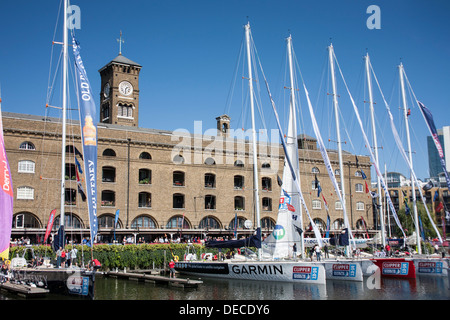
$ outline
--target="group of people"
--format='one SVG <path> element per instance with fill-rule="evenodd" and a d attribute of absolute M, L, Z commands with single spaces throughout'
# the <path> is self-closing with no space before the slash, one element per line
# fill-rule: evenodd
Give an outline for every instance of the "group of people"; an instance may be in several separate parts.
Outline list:
<path fill-rule="evenodd" d="M 74 246 L 70 251 L 66 250 L 61 247 L 57 250 L 56 254 L 57 260 L 57 268 L 63 267 L 62 268 L 74 266 L 77 266 L 77 256 L 78 250 Z"/>

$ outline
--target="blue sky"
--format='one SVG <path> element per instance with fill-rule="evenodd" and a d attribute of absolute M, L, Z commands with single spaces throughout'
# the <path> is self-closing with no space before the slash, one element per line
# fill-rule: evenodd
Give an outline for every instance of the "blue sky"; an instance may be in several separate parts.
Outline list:
<path fill-rule="evenodd" d="M 326 96 L 328 83 L 327 48 L 331 40 L 346 80 L 365 121 L 369 124 L 367 107 L 362 102 L 364 98 L 363 57 L 367 50 L 387 100 L 391 105 L 398 131 L 403 135 L 405 126 L 399 110 L 397 65 L 402 61 L 416 96 L 432 111 L 438 128 L 449 124 L 447 93 L 450 87 L 450 21 L 450 2 L 436 0 L 426 1 L 323 0 L 319 1 L 269 0 L 185 1 L 117 0 L 73 0 L 81 9 L 81 29 L 75 32 L 82 47 L 81 54 L 98 103 L 100 88 L 100 78 L 98 70 L 119 54 L 117 39 L 121 29 L 125 40 L 122 51 L 123 55 L 143 66 L 140 78 L 140 127 L 170 130 L 181 128 L 193 131 L 194 121 L 203 121 L 203 130 L 215 127 L 215 117 L 227 112 L 233 118 L 232 127 L 241 127 L 241 94 L 237 94 L 228 104 L 232 81 L 236 79 L 236 93 L 242 86 L 241 74 L 236 75 L 235 70 L 247 17 L 251 24 L 253 37 L 262 64 L 283 121 L 287 118 L 284 105 L 285 38 L 292 33 L 296 56 L 314 106 L 324 140 L 331 140 L 327 147 L 336 149 L 331 113 Z M 1 1 L 0 6 L 0 81 L 4 111 L 44 115 L 50 66 L 51 47 L 60 0 L 40 1 Z M 380 166 L 409 175 L 404 163 L 393 143 L 382 99 L 375 94 L 380 151 Z M 410 102 L 412 113 L 410 120 L 416 174 L 420 179 L 428 176 L 426 137 L 428 133 L 418 107 Z M 354 121 L 342 82 L 338 83 L 341 111 L 349 137 L 342 133 L 347 142 L 345 150 L 359 154 L 368 154 L 360 140 L 360 132 Z M 369 30 L 366 25 L 368 5 L 377 4 L 381 11 L 381 29 Z M 276 128 L 266 92 L 261 93 L 267 128 Z M 304 122 L 300 126 L 305 133 L 314 136 L 307 111 L 302 105 Z M 61 28 L 57 28 L 55 40 L 61 41 Z"/>

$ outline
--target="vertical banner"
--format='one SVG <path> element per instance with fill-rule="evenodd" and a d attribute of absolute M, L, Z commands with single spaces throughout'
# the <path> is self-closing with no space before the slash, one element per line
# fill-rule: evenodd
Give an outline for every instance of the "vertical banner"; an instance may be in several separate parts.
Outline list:
<path fill-rule="evenodd" d="M 43 243 L 45 244 L 51 232 L 53 225 L 56 212 L 56 209 L 53 209 L 50 214 L 49 219 L 46 230 Z"/>
<path fill-rule="evenodd" d="M 6 153 L 4 142 L 1 109 L 1 97 L 0 100 L 0 258 L 9 259 L 9 251 L 13 213 L 13 188 L 10 168 Z"/>
<path fill-rule="evenodd" d="M 84 166 L 88 207 L 90 223 L 91 240 L 92 245 L 98 230 L 97 211 L 97 125 L 98 119 L 90 84 L 80 55 L 80 48 L 78 43 L 73 36 L 72 41 L 75 60 L 77 78 L 77 86 L 79 106 L 81 131 L 84 159 Z"/>

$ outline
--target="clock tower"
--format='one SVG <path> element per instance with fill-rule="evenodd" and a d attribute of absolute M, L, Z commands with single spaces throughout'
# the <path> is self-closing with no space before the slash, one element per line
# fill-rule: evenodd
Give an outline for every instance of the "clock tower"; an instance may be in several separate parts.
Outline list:
<path fill-rule="evenodd" d="M 123 56 L 120 51 L 119 55 L 102 68 L 99 71 L 101 78 L 100 107 L 100 114 L 99 121 L 102 123 L 116 124 L 121 125 L 138 127 L 139 95 L 139 74 L 142 66 Z"/>

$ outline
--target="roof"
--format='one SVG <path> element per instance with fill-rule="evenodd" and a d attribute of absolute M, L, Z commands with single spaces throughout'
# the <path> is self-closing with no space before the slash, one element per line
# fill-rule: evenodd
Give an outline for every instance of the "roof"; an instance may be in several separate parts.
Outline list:
<path fill-rule="evenodd" d="M 142 67 L 141 65 L 127 58 L 121 54 L 120 54 L 112 60 L 102 68 L 99 71 L 103 70 L 105 68 L 109 65 L 113 63 L 115 63 L 129 65 L 140 67 Z"/>

